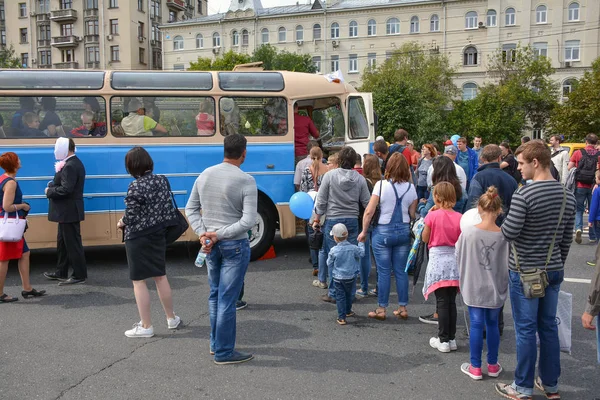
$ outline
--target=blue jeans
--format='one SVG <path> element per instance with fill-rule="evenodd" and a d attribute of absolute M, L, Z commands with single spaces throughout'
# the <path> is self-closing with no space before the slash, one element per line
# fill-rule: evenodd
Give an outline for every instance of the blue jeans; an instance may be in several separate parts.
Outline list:
<path fill-rule="evenodd" d="M 328 280 L 328 267 L 326 262 L 327 260 L 327 256 L 325 255 L 324 244 L 318 252 L 318 280 L 321 282 L 325 282 L 325 284 Z M 324 243 L 326 239 L 324 237 Z"/>
<path fill-rule="evenodd" d="M 472 307 L 468 306 L 468 310 L 471 323 L 469 336 L 470 348 L 470 362 L 473 367 L 477 368 L 481 368 L 482 361 L 483 339 L 484 327 L 486 330 L 486 338 L 488 350 L 487 357 L 487 361 L 488 365 L 494 365 L 498 363 L 498 355 L 500 340 L 498 322 L 501 308 L 491 309 Z"/>
<path fill-rule="evenodd" d="M 333 283 L 335 290 L 335 296 L 338 315 L 338 319 L 342 320 L 346 320 L 346 315 L 351 312 L 352 308 L 353 292 L 353 287 L 355 292 L 356 284 L 356 277 L 351 279 L 334 279 Z"/>
<path fill-rule="evenodd" d="M 360 272 L 361 288 L 364 293 L 368 293 L 368 281 L 370 273 L 371 267 L 371 254 L 370 241 L 371 233 L 369 232 L 366 238 L 365 243 L 365 256 L 361 259 Z"/>
<path fill-rule="evenodd" d="M 410 243 L 409 224 L 405 223 L 393 224 L 378 225 L 374 230 L 372 236 L 372 245 L 374 256 L 376 261 L 378 290 L 378 305 L 381 307 L 387 307 L 389 303 L 389 297 L 391 282 L 391 270 L 393 269 L 396 281 L 396 287 L 398 295 L 398 304 L 405 307 L 408 303 L 408 275 L 405 271 L 406 263 L 411 246 Z"/>
<path fill-rule="evenodd" d="M 209 314 L 211 327 L 210 346 L 215 353 L 215 360 L 227 359 L 234 351 L 236 335 L 236 302 L 240 294 L 250 259 L 250 250 L 248 238 L 240 240 L 225 240 L 217 242 L 207 257 L 208 282 L 210 287 L 209 304 Z"/>
<path fill-rule="evenodd" d="M 416 186 L 417 195 L 419 200 L 425 198 L 423 199 L 428 199 L 429 197 L 428 187 L 426 186 Z"/>
<path fill-rule="evenodd" d="M 576 188 L 575 194 L 576 202 L 576 211 L 575 228 L 576 230 L 583 229 L 583 214 L 585 210 L 586 204 L 589 206 L 591 204 L 592 192 L 592 188 Z"/>
<path fill-rule="evenodd" d="M 589 227 L 589 239 L 592 241 L 598 240 L 600 237 L 600 221 L 596 221 L 592 222 L 592 226 Z"/>
<path fill-rule="evenodd" d="M 310 252 L 310 256 L 313 267 L 314 270 L 318 269 L 319 265 L 318 259 L 319 255 L 319 250 L 315 250 L 311 248 L 309 248 Z M 308 223 L 308 219 L 306 225 L 306 229 L 307 241 L 309 236 L 310 235 L 314 233 L 312 226 Z"/>
<path fill-rule="evenodd" d="M 320 255 L 319 263 L 323 262 L 328 271 L 329 281 L 329 289 L 328 294 L 331 298 L 335 298 L 335 291 L 333 283 L 332 271 L 332 267 L 328 267 L 326 262 L 330 251 L 336 244 L 336 243 L 332 235 L 330 235 L 331 230 L 335 224 L 340 223 L 344 224 L 348 231 L 348 241 L 357 246 L 358 228 L 358 217 L 354 218 L 327 219 L 323 229 L 324 238 L 323 245 L 323 255 Z M 352 291 L 352 298 L 357 290 L 355 286 Z"/>
<path fill-rule="evenodd" d="M 548 271 L 549 286 L 545 289 L 545 296 L 541 298 L 525 298 L 518 272 L 509 271 L 510 287 L 510 295 L 516 338 L 517 365 L 515 371 L 515 379 L 512 386 L 522 394 L 532 395 L 533 391 L 537 353 L 536 332 L 538 333 L 540 341 L 539 375 L 546 391 L 551 392 L 558 392 L 558 379 L 561 373 L 560 360 L 560 349 L 556 317 L 559 289 L 564 276 L 564 271 Z"/>

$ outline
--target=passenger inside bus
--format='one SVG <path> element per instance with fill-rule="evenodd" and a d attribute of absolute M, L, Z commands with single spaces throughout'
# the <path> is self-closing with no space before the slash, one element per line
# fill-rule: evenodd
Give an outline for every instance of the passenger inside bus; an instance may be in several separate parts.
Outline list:
<path fill-rule="evenodd" d="M 144 97 L 143 99 L 142 97 L 143 106 L 145 111 L 145 115 L 149 117 L 158 123 L 159 121 L 160 123 L 160 117 L 161 115 L 160 110 L 156 105 L 155 103 L 156 99 L 155 97 Z"/>
<path fill-rule="evenodd" d="M 81 115 L 82 126 L 75 128 L 71 131 L 71 137 L 87 137 L 91 136 L 98 137 L 102 137 L 106 135 L 107 130 L 106 123 L 96 121 L 96 117 L 94 113 L 85 109 Z"/>
<path fill-rule="evenodd" d="M 166 134 L 167 130 L 151 118 L 145 115 L 145 111 L 141 102 L 136 98 L 129 100 L 128 109 L 129 114 L 121 120 L 121 125 L 126 136 L 153 136 L 153 131 L 159 133 Z"/>
<path fill-rule="evenodd" d="M 20 110 L 16 111 L 12 118 L 11 124 L 11 128 L 14 136 L 19 136 L 24 128 L 23 117 L 25 113 L 29 112 L 34 113 L 35 101 L 33 97 L 20 97 L 19 100 L 20 106 Z"/>
<path fill-rule="evenodd" d="M 6 138 L 6 135 L 4 129 L 4 120 L 2 116 L 0 114 L 0 138 Z"/>
<path fill-rule="evenodd" d="M 22 122 L 24 126 L 20 132 L 22 137 L 45 137 L 42 131 L 39 130 L 40 124 L 40 120 L 38 115 L 32 112 L 26 112 L 22 118 Z"/>
<path fill-rule="evenodd" d="M 198 136 L 212 136 L 215 132 L 215 117 L 214 102 L 210 99 L 206 98 L 201 101 L 199 107 L 199 112 L 195 118 Z"/>
<path fill-rule="evenodd" d="M 285 135 L 287 131 L 287 123 L 285 107 L 285 102 L 281 99 L 269 99 L 264 108 L 265 112 L 261 133 L 263 135 Z"/>
<path fill-rule="evenodd" d="M 95 97 L 84 97 L 83 100 L 84 110 L 90 111 L 94 113 L 95 115 L 96 120 L 100 121 L 103 120 L 101 113 L 102 109 L 98 101 Z"/>
<path fill-rule="evenodd" d="M 311 137 L 315 139 L 319 139 L 319 132 L 312 120 L 309 116 L 299 115 L 299 105 L 296 101 L 294 104 L 294 137 L 295 159 L 296 163 L 305 158 L 308 154 L 307 149 L 307 145 Z"/>
<path fill-rule="evenodd" d="M 231 98 L 224 97 L 220 99 L 220 118 L 221 134 L 224 136 L 237 133 L 239 132 L 240 118 L 240 113 L 235 101 Z"/>
<path fill-rule="evenodd" d="M 41 102 L 42 110 L 44 111 L 44 115 L 41 123 L 39 129 L 47 136 L 52 137 L 61 136 L 65 136 L 62 122 L 60 118 L 56 112 L 56 97 L 42 97 Z"/>

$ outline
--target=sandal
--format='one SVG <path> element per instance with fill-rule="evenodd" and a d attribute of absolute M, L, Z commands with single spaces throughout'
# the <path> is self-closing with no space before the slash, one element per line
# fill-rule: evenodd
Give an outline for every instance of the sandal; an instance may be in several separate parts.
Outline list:
<path fill-rule="evenodd" d="M 407 320 L 408 318 L 408 313 L 405 307 L 403 310 L 400 306 L 398 309 L 393 311 L 393 314 L 398 318 L 403 320 Z"/>
<path fill-rule="evenodd" d="M 46 293 L 46 291 L 45 290 L 37 291 L 36 289 L 32 288 L 32 290 L 28 291 L 23 290 L 21 293 L 24 299 L 28 299 L 30 296 L 33 297 L 40 297 L 45 295 Z"/>
<path fill-rule="evenodd" d="M 377 320 L 384 321 L 386 318 L 386 309 L 382 307 L 378 307 L 377 309 L 368 313 L 368 318 L 372 318 Z"/>
<path fill-rule="evenodd" d="M 15 302 L 19 300 L 17 299 L 19 298 L 15 297 L 8 298 L 8 295 L 4 294 L 3 293 L 0 297 L 0 303 L 6 303 Z"/>

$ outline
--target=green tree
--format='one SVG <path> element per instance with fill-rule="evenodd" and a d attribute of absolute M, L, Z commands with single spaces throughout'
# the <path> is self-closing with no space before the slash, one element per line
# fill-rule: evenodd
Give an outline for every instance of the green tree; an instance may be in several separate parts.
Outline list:
<path fill-rule="evenodd" d="M 0 51 L 0 68 L 22 68 L 20 60 L 16 55 L 15 51 L 12 45 L 1 50 Z"/>
<path fill-rule="evenodd" d="M 393 138 L 394 132 L 399 128 L 404 128 L 420 142 L 432 142 L 439 141 L 447 135 L 445 116 L 447 107 L 458 91 L 453 82 L 454 69 L 450 66 L 448 58 L 436 51 L 432 51 L 416 42 L 411 42 L 405 44 L 382 64 L 374 68 L 367 67 L 363 75 L 363 83 L 360 91 L 373 93 L 374 108 L 378 116 L 378 135 L 382 135 L 390 142 Z"/>
<path fill-rule="evenodd" d="M 585 137 L 588 133 L 600 134 L 600 57 L 592 63 L 592 70 L 586 71 L 583 77 L 576 85 L 562 106 L 556 108 L 551 116 L 550 125 L 550 130 L 552 133 L 563 134 L 567 141 L 583 141 Z"/>
<path fill-rule="evenodd" d="M 252 58 L 253 62 L 263 61 L 263 68 L 266 70 L 274 70 L 275 65 L 277 60 L 278 52 L 277 48 L 269 44 L 264 44 L 257 48 L 253 53 Z"/>
<path fill-rule="evenodd" d="M 213 60 L 209 58 L 205 58 L 199 57 L 196 62 L 191 62 L 188 70 L 197 71 L 231 71 L 236 65 L 241 64 L 249 63 L 251 60 L 250 56 L 229 50 L 229 51 Z"/>

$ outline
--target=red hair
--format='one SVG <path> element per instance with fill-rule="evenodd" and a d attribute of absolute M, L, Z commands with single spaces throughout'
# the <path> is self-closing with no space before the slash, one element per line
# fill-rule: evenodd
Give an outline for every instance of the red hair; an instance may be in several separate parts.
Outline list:
<path fill-rule="evenodd" d="M 7 153 L 3 153 L 0 157 L 0 167 L 6 171 L 8 173 L 12 173 L 16 172 L 19 163 L 19 159 L 16 153 L 12 152 L 5 152 Z"/>

